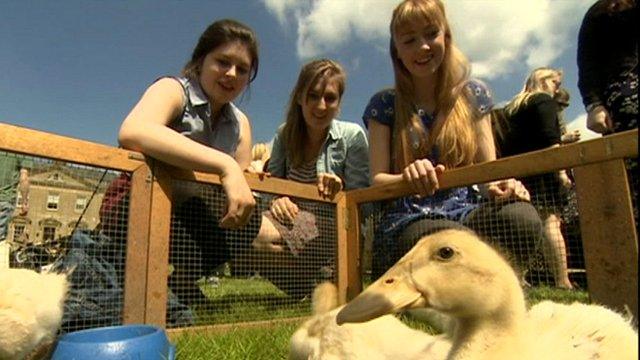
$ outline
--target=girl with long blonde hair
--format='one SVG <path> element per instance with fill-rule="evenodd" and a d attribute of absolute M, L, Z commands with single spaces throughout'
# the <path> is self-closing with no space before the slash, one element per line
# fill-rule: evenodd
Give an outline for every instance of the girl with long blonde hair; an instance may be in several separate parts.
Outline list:
<path fill-rule="evenodd" d="M 390 51 L 395 77 L 395 87 L 375 94 L 364 112 L 363 119 L 369 130 L 370 140 L 370 164 L 374 185 L 402 181 L 408 183 L 417 195 L 395 201 L 386 210 L 386 215 L 377 230 L 374 242 L 373 275 L 379 276 L 398 259 L 423 235 L 441 228 L 467 226 L 502 243 L 511 240 L 522 242 L 519 246 L 533 246 L 541 235 L 541 224 L 536 212 L 527 201 L 529 196 L 527 190 L 517 181 L 510 179 L 482 185 L 481 192 L 492 201 L 480 208 L 468 188 L 450 189 L 439 191 L 438 177 L 446 169 L 461 167 L 495 159 L 495 150 L 488 113 L 492 106 L 490 92 L 482 82 L 469 79 L 469 66 L 465 57 L 455 46 L 443 3 L 439 0 L 405 0 L 395 8 L 390 27 L 391 36 Z M 498 227 L 509 229 L 509 234 L 499 231 Z"/>

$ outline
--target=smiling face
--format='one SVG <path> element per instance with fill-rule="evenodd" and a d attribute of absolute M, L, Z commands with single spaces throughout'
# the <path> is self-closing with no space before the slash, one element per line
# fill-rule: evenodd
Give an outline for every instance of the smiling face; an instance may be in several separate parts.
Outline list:
<path fill-rule="evenodd" d="M 200 83 L 204 91 L 210 99 L 214 113 L 218 110 L 225 104 L 236 98 L 245 88 L 249 81 L 252 60 L 249 50 L 246 45 L 239 41 L 233 41 L 222 44 L 209 53 L 203 60 L 200 72 Z"/>
<path fill-rule="evenodd" d="M 339 111 L 341 97 L 340 90 L 339 79 L 335 76 L 325 76 L 319 78 L 315 83 L 310 86 L 306 92 L 306 97 L 297 101 L 301 107 L 304 120 L 308 129 L 322 132 L 328 129 L 332 121 Z"/>
<path fill-rule="evenodd" d="M 445 54 L 446 38 L 444 29 L 433 23 L 429 23 L 423 20 L 415 20 L 404 24 L 400 25 L 394 33 L 393 38 L 398 57 L 404 66 L 409 72 L 414 79 L 432 77 L 436 73 L 443 61 Z"/>

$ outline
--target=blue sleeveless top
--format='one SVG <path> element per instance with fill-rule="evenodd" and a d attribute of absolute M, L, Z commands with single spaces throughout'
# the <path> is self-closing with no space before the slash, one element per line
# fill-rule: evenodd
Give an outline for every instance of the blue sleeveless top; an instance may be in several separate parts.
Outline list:
<path fill-rule="evenodd" d="M 189 138 L 202 144 L 223 152 L 234 157 L 238 145 L 240 133 L 240 124 L 238 119 L 243 114 L 233 103 L 229 103 L 224 106 L 218 119 L 214 122 L 211 118 L 211 108 L 208 98 L 202 89 L 198 81 L 181 77 L 171 77 L 179 82 L 183 86 L 185 97 L 185 102 L 182 114 L 168 125 L 169 127 Z"/>

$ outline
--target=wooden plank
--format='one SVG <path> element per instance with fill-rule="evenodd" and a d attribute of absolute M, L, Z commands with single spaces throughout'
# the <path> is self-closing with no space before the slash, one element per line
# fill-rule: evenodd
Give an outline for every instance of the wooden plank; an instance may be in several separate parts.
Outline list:
<path fill-rule="evenodd" d="M 168 283 L 170 231 L 171 225 L 171 197 L 172 179 L 158 162 L 154 161 L 153 173 L 154 177 L 152 189 L 150 221 L 149 240 L 147 283 L 147 290 L 146 299 L 147 309 L 144 323 L 165 327 L 166 323 L 166 318 Z"/>
<path fill-rule="evenodd" d="M 336 205 L 336 210 L 335 214 L 336 218 L 337 234 L 337 259 L 336 263 L 337 267 L 337 276 L 338 298 L 339 304 L 345 304 L 348 300 L 347 294 L 349 279 L 348 280 L 349 270 L 349 264 L 348 257 L 350 256 L 349 251 L 348 242 L 349 223 L 346 197 L 341 197 Z"/>
<path fill-rule="evenodd" d="M 361 247 L 360 214 L 358 204 L 351 200 L 347 194 L 346 198 L 347 220 L 347 280 L 348 282 L 347 287 L 346 300 L 349 301 L 359 294 L 362 290 L 361 267 Z"/>
<path fill-rule="evenodd" d="M 92 166 L 131 172 L 138 168 L 144 161 L 144 157 L 140 153 L 128 151 L 114 147 L 68 137 L 6 124 L 0 122 L 0 150 L 12 152 Z"/>
<path fill-rule="evenodd" d="M 638 274 L 638 241 L 634 222 L 629 188 L 623 160 L 614 160 L 602 163 L 578 167 L 574 169 L 575 173 L 582 239 L 586 266 L 589 292 L 593 301 L 623 311 L 627 306 L 637 320 Z"/>
<path fill-rule="evenodd" d="M 149 236 L 151 205 L 151 170 L 146 164 L 141 166 L 132 174 L 131 189 L 129 203 L 129 216 L 127 228 L 127 248 L 124 291 L 123 323 L 127 324 L 140 323 L 145 322 L 147 271 L 147 257 L 149 245 Z"/>
<path fill-rule="evenodd" d="M 512 177 L 520 177 L 543 173 L 616 159 L 638 156 L 638 130 L 636 129 L 600 138 L 551 149 L 542 150 L 481 164 L 448 170 L 440 177 L 441 189 L 463 186 Z M 412 193 L 410 188 L 402 180 L 392 184 L 373 186 L 369 188 L 349 191 L 349 195 L 356 203 L 396 198 L 406 196 Z"/>
<path fill-rule="evenodd" d="M 328 203 L 336 203 L 338 198 L 337 194 L 333 199 L 329 199 L 319 196 L 316 184 L 306 184 L 274 177 L 262 176 L 256 174 L 244 173 L 245 177 L 251 189 L 255 191 L 294 197 Z M 191 171 L 167 166 L 167 170 L 173 178 L 181 180 L 192 181 L 213 184 L 221 184 L 219 176 L 213 174 Z"/>

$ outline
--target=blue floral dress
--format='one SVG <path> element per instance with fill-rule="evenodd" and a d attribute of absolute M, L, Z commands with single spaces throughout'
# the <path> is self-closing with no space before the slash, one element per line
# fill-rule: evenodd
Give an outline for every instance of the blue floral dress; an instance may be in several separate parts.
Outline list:
<path fill-rule="evenodd" d="M 393 264 L 396 259 L 383 259 L 387 257 L 394 257 L 394 249 L 398 235 L 412 223 L 425 218 L 436 219 L 444 219 L 458 222 L 462 222 L 468 214 L 479 206 L 478 202 L 479 198 L 478 193 L 469 187 L 463 187 L 438 191 L 433 196 L 420 198 L 416 196 L 410 196 L 390 201 L 384 208 L 382 218 L 376 229 L 373 244 L 373 257 L 383 263 Z M 377 93 L 372 97 L 363 114 L 363 122 L 368 128 L 370 119 L 392 128 L 395 120 L 395 89 L 386 89 Z M 486 85 L 476 80 L 469 80 L 464 88 L 476 109 L 482 114 L 488 113 L 493 106 L 492 96 Z M 420 116 L 426 133 L 432 128 L 435 119 L 421 109 L 416 109 L 416 113 Z M 434 164 L 438 163 L 438 155 L 436 150 L 426 157 Z M 413 139 L 413 145 L 417 147 L 418 139 Z"/>

